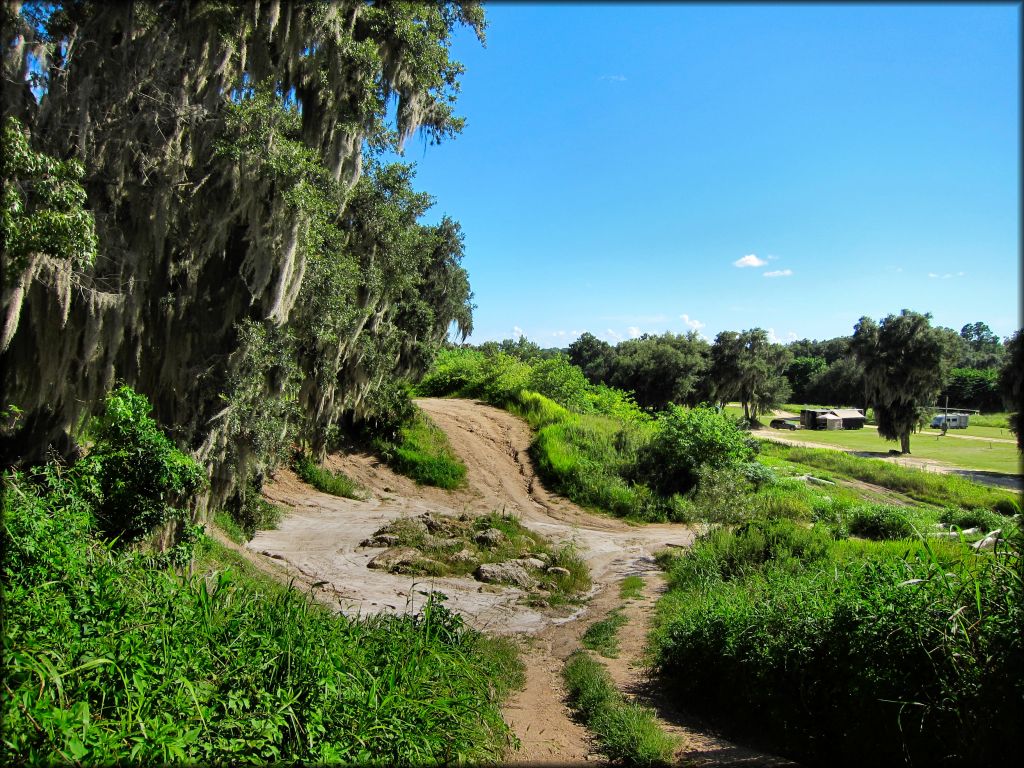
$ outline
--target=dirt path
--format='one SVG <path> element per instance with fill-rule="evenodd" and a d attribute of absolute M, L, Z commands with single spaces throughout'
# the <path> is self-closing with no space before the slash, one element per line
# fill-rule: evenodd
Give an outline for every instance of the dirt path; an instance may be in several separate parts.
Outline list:
<path fill-rule="evenodd" d="M 526 687 L 508 703 L 504 715 L 523 746 L 509 758 L 512 763 L 562 765 L 601 760 L 587 731 L 570 717 L 560 674 L 566 657 L 575 650 L 586 627 L 619 605 L 618 584 L 628 574 L 642 574 L 651 584 L 658 583 L 653 553 L 666 546 L 690 546 L 696 535 L 690 527 L 672 524 L 636 526 L 589 512 L 546 491 L 537 478 L 527 451 L 532 438 L 528 427 L 513 415 L 478 402 L 425 398 L 416 402 L 446 432 L 456 453 L 467 465 L 467 488 L 454 492 L 419 486 L 388 468 L 371 455 L 355 454 L 329 457 L 327 466 L 344 472 L 369 492 L 364 500 L 343 499 L 319 493 L 284 469 L 265 488 L 266 497 L 290 510 L 276 530 L 259 532 L 246 548 L 262 568 L 286 574 L 319 591 L 317 596 L 349 615 L 416 609 L 431 589 L 444 591 L 449 597 L 447 605 L 463 614 L 468 623 L 480 629 L 521 638 L 527 671 Z M 453 578 L 413 578 L 367 569 L 367 563 L 380 549 L 363 549 L 357 545 L 388 521 L 429 511 L 442 514 L 482 514 L 496 510 L 517 514 L 525 526 L 559 542 L 574 541 L 590 565 L 594 585 L 589 602 L 568 615 L 522 606 L 518 589 L 485 590 L 474 580 Z M 707 754 L 698 763 L 733 766 L 736 747 L 691 729 L 690 740 Z M 637 658 L 647 624 L 635 621 L 636 631 L 623 660 Z M 700 757 L 699 753 L 683 755 L 692 760 Z M 648 611 L 656 596 L 650 593 Z"/>

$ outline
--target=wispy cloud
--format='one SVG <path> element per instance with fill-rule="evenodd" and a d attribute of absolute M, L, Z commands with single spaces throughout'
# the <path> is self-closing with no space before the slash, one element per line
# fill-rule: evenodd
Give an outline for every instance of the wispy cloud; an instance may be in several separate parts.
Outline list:
<path fill-rule="evenodd" d="M 605 333 L 605 337 L 610 341 L 618 342 L 623 338 L 622 335 L 616 332 L 610 328 L 608 328 Z"/>
<path fill-rule="evenodd" d="M 515 325 L 512 330 L 513 338 L 517 339 L 521 336 L 526 336 L 525 332 L 522 328 L 517 325 Z"/>
<path fill-rule="evenodd" d="M 636 326 L 629 326 L 627 329 L 627 333 L 631 338 L 635 338 L 639 337 L 642 333 L 641 329 Z"/>
<path fill-rule="evenodd" d="M 965 276 L 966 272 L 961 271 L 954 274 L 952 273 L 938 274 L 933 272 L 929 272 L 928 275 L 929 278 L 938 279 L 950 279 L 954 277 L 960 277 Z"/>
<path fill-rule="evenodd" d="M 733 265 L 738 268 L 757 267 L 764 266 L 768 262 L 765 260 L 760 258 L 754 254 L 748 254 L 733 262 Z"/>
<path fill-rule="evenodd" d="M 621 74 L 612 74 L 610 75 L 603 75 L 599 77 L 600 80 L 608 82 L 627 82 L 627 77 Z"/>
<path fill-rule="evenodd" d="M 687 314 L 681 314 L 680 318 L 686 326 L 693 330 L 700 331 L 706 324 L 698 320 L 690 318 Z"/>
<path fill-rule="evenodd" d="M 787 277 L 792 275 L 793 271 L 790 269 L 784 269 L 780 270 L 776 270 L 770 271 L 763 273 L 763 276 L 769 278 Z"/>

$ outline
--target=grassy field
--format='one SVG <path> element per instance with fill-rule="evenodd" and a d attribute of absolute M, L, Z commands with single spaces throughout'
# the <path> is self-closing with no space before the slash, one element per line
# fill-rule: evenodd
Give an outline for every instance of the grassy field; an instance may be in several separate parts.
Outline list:
<path fill-rule="evenodd" d="M 960 468 L 1021 475 L 1021 459 L 1013 442 L 999 442 L 1014 440 L 1013 436 L 1005 427 L 973 425 L 963 430 L 951 430 L 943 437 L 938 431 L 927 429 L 911 436 L 911 455 L 916 458 L 937 460 Z M 776 430 L 766 426 L 772 417 L 767 415 L 760 418 L 766 428 L 751 433 L 760 438 L 782 437 L 796 439 L 825 447 L 887 455 L 890 450 L 898 449 L 898 443 L 885 440 L 879 436 L 875 427 L 868 425 L 859 430 Z M 743 417 L 742 407 L 730 405 L 723 410 L 734 417 Z M 796 414 L 802 406 L 788 405 L 783 409 Z M 989 440 L 963 439 L 960 436 L 991 439 Z"/>
<path fill-rule="evenodd" d="M 948 435 L 944 437 L 936 433 L 911 435 L 911 456 L 923 459 L 931 459 L 967 469 L 973 469 L 1011 474 L 1021 474 L 1020 458 L 1015 444 L 991 441 L 959 439 Z M 799 430 L 795 432 L 767 428 L 753 432 L 756 436 L 764 438 L 778 437 L 795 439 L 827 447 L 886 455 L 889 450 L 898 449 L 898 444 L 881 438 L 874 428 L 866 427 L 859 430 Z"/>

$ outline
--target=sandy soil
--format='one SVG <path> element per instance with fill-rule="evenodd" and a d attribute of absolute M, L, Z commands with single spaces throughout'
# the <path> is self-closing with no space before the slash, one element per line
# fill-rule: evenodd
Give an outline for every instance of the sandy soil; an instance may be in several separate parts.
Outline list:
<path fill-rule="evenodd" d="M 527 451 L 532 437 L 527 426 L 514 416 L 479 402 L 426 398 L 416 402 L 448 435 L 454 449 L 467 465 L 467 488 L 454 492 L 420 486 L 390 470 L 372 455 L 356 454 L 329 457 L 327 466 L 344 472 L 368 491 L 366 500 L 342 499 L 317 492 L 284 469 L 265 488 L 266 497 L 289 510 L 277 530 L 259 532 L 247 546 L 250 556 L 264 569 L 282 573 L 317 592 L 317 597 L 349 615 L 415 610 L 432 588 L 448 594 L 448 606 L 462 613 L 471 625 L 493 633 L 517 636 L 521 643 L 527 670 L 526 686 L 507 705 L 503 715 L 521 742 L 520 750 L 509 756 L 510 763 L 535 765 L 604 762 L 585 728 L 574 721 L 566 704 L 560 673 L 566 657 L 575 650 L 586 627 L 620 605 L 618 583 L 629 574 L 644 575 L 649 584 L 661 584 L 652 553 L 667 546 L 689 546 L 696 536 L 692 527 L 670 524 L 637 526 L 587 511 L 546 491 L 537 477 Z M 367 562 L 382 550 L 359 548 L 359 543 L 388 521 L 429 511 L 441 514 L 482 514 L 496 510 L 517 514 L 525 526 L 558 542 L 574 541 L 590 565 L 594 585 L 587 604 L 570 612 L 534 609 L 521 604 L 519 589 L 486 587 L 468 578 L 410 578 L 367 569 Z M 679 752 L 680 760 L 703 765 L 776 765 L 778 759 L 734 745 L 711 735 L 666 708 L 663 720 L 665 728 L 685 736 L 687 747 Z M 629 674 L 616 673 L 626 689 L 642 675 L 639 659 L 656 593 L 651 590 L 642 603 L 646 618 L 629 623 L 621 663 L 628 665 Z"/>

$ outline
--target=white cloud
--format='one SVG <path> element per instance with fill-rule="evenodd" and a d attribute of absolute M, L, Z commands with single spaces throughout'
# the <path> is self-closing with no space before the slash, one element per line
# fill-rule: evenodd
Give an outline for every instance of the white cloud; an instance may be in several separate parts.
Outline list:
<path fill-rule="evenodd" d="M 957 277 L 965 276 L 965 272 L 962 271 L 955 274 L 951 273 L 947 273 L 940 275 L 933 272 L 929 272 L 928 275 L 929 278 L 950 279 L 956 276 Z"/>
<path fill-rule="evenodd" d="M 512 330 L 513 338 L 517 340 L 520 336 L 526 336 L 525 332 L 522 328 L 517 325 L 515 325 Z"/>
<path fill-rule="evenodd" d="M 694 330 L 699 331 L 706 326 L 704 325 L 706 324 L 696 319 L 692 319 L 686 314 L 681 314 L 680 318 L 686 326 Z"/>
<path fill-rule="evenodd" d="M 760 267 L 766 265 L 767 261 L 758 257 L 754 254 L 748 254 L 733 262 L 734 266 L 739 268 L 754 267 Z"/>
<path fill-rule="evenodd" d="M 627 332 L 630 338 L 636 338 L 640 336 L 642 332 L 640 328 L 636 326 L 630 326 L 627 328 Z"/>
<path fill-rule="evenodd" d="M 763 273 L 764 277 L 772 278 L 781 277 L 787 277 L 792 275 L 793 271 L 790 269 L 783 269 L 781 270 L 776 270 L 770 271 Z"/>
<path fill-rule="evenodd" d="M 616 342 L 622 340 L 622 335 L 609 328 L 606 331 L 605 335 L 608 340 Z"/>
<path fill-rule="evenodd" d="M 782 344 L 797 340 L 798 337 L 796 333 L 792 331 L 787 332 L 784 338 L 780 338 L 776 333 L 773 328 L 766 329 L 769 342 L 775 344 Z"/>

